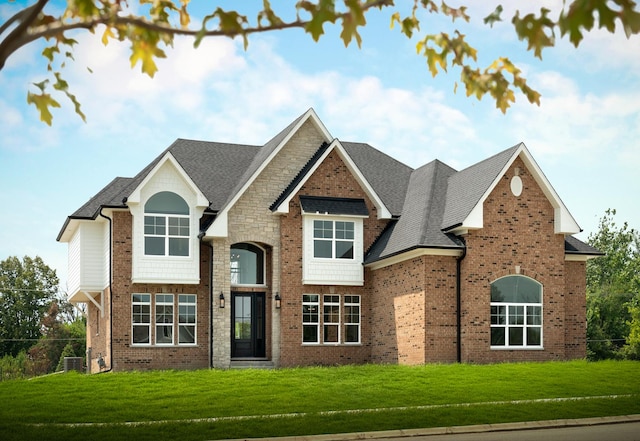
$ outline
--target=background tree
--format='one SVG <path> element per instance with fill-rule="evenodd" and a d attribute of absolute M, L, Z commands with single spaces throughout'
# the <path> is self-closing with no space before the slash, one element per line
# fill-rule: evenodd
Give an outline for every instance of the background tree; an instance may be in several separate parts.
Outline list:
<path fill-rule="evenodd" d="M 347 46 L 354 40 L 360 46 L 362 39 L 358 29 L 366 25 L 366 15 L 373 9 L 389 11 L 390 23 L 409 39 L 420 31 L 420 18 L 423 11 L 457 20 L 470 21 L 466 6 L 454 8 L 442 1 L 418 0 L 400 3 L 405 9 L 396 9 L 393 0 L 300 0 L 274 10 L 268 0 L 263 0 L 261 10 L 258 6 L 253 19 L 239 12 L 211 5 L 211 12 L 194 26 L 188 8 L 189 0 L 139 0 L 141 14 L 135 14 L 123 0 L 68 0 L 62 12 L 56 8 L 61 3 L 49 0 L 33 0 L 31 5 L 19 11 L 0 26 L 0 71 L 7 59 L 20 48 L 33 42 L 45 39 L 52 43 L 42 53 L 48 62 L 49 78 L 34 84 L 37 92 L 28 92 L 27 100 L 39 110 L 41 119 L 50 125 L 52 120 L 51 108 L 61 106 L 49 93 L 49 83 L 72 102 L 77 113 L 84 119 L 80 106 L 61 73 L 65 63 L 73 61 L 74 31 L 83 30 L 100 33 L 105 45 L 111 40 L 131 42 L 131 65 L 141 64 L 142 71 L 153 77 L 157 69 L 155 60 L 165 57 L 164 47 L 171 46 L 176 36 L 191 36 L 197 47 L 203 38 L 221 36 L 243 39 L 246 49 L 249 36 L 257 33 L 296 28 L 302 29 L 316 41 L 323 35 L 325 24 L 338 24 L 341 28 L 340 37 Z M 522 92 L 531 103 L 539 104 L 540 95 L 528 85 L 520 70 L 507 57 L 499 57 L 485 67 L 477 67 L 477 50 L 466 39 L 465 35 L 456 29 L 451 34 L 446 32 L 427 33 L 417 37 L 416 51 L 425 57 L 429 72 L 434 76 L 451 68 L 460 70 L 460 83 L 464 85 L 467 96 L 475 96 L 479 99 L 489 94 L 503 112 L 515 101 L 515 90 Z M 518 10 L 510 19 L 517 37 L 525 42 L 534 55 L 541 58 L 543 49 L 554 46 L 557 38 L 567 36 L 577 48 L 583 38 L 583 34 L 597 27 L 613 32 L 619 27 L 629 36 L 640 32 L 640 13 L 634 0 L 575 0 L 564 2 L 558 16 L 552 16 L 549 9 L 541 8 L 538 14 L 531 13 L 521 16 Z M 502 20 L 503 6 L 496 4 L 495 10 L 483 19 L 488 27 Z"/>
<path fill-rule="evenodd" d="M 621 226 L 617 226 L 614 220 L 615 210 L 609 209 L 601 219 L 597 233 L 589 235 L 588 243 L 603 252 L 604 256 L 587 262 L 587 325 L 588 355 L 590 359 L 619 358 L 624 356 L 627 350 L 622 350 L 630 334 L 630 326 L 633 321 L 632 313 L 640 300 L 640 234 L 625 223 Z"/>
<path fill-rule="evenodd" d="M 58 292 L 59 280 L 55 271 L 46 265 L 39 256 L 34 258 L 26 256 L 21 260 L 14 256 L 0 262 L 0 356 L 7 354 L 15 356 L 21 351 L 30 348 L 41 336 L 41 326 L 42 320 Z"/>

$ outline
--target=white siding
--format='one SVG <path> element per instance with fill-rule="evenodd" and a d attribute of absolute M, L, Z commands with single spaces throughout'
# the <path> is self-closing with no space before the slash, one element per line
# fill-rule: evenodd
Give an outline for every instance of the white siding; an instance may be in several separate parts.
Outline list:
<path fill-rule="evenodd" d="M 182 177 L 180 173 L 170 162 L 166 162 L 156 172 L 140 191 L 140 204 L 130 204 L 130 208 L 133 218 L 133 264 L 132 273 L 134 283 L 178 283 L 195 284 L 199 283 L 199 240 L 197 236 L 199 232 L 199 220 L 203 212 L 203 208 L 196 209 L 197 196 L 194 190 Z M 186 257 L 154 256 L 144 256 L 144 206 L 147 200 L 155 194 L 162 191 L 168 191 L 176 193 L 184 199 L 190 208 L 190 255 Z"/>
<path fill-rule="evenodd" d="M 86 221 L 79 224 L 68 245 L 68 289 L 71 297 L 80 291 L 100 291 L 108 285 L 108 224 L 104 221 Z"/>
<path fill-rule="evenodd" d="M 318 217 L 304 216 L 303 227 L 303 283 L 308 285 L 312 284 L 321 285 L 342 285 L 361 286 L 364 284 L 363 251 L 363 219 L 325 216 Z M 354 260 L 340 259 L 317 259 L 313 257 L 313 219 L 326 220 L 347 220 L 355 223 Z"/>

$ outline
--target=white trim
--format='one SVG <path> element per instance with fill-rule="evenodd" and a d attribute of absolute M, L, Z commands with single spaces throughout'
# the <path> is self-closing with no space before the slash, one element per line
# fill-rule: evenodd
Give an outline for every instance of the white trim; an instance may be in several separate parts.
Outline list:
<path fill-rule="evenodd" d="M 454 248 L 418 248 L 405 252 L 371 263 L 364 265 L 372 270 L 376 270 L 422 256 L 438 256 L 459 257 L 463 255 L 463 250 Z"/>
<path fill-rule="evenodd" d="M 565 254 L 565 261 L 572 262 L 585 262 L 591 259 L 602 257 L 601 255 L 579 254 Z"/>
<path fill-rule="evenodd" d="M 199 284 L 201 280 L 197 279 L 132 279 L 132 283 L 139 284 Z"/>
<path fill-rule="evenodd" d="M 327 143 L 332 139 L 330 134 L 313 109 L 309 109 L 299 120 L 297 124 L 292 128 L 278 145 L 264 161 L 260 165 L 250 178 L 246 181 L 242 188 L 235 194 L 231 200 L 216 217 L 216 218 L 206 231 L 205 238 L 226 238 L 228 235 L 228 213 L 235 204 L 279 153 L 283 148 L 305 123 L 309 120 L 314 124 L 324 138 Z"/>
<path fill-rule="evenodd" d="M 483 228 L 483 206 L 485 201 L 489 196 L 514 162 L 516 158 L 520 157 L 536 182 L 540 187 L 554 209 L 554 229 L 556 234 L 576 234 L 582 231 L 577 223 L 552 186 L 527 148 L 524 143 L 520 143 L 518 147 L 512 156 L 483 195 L 464 221 L 461 226 L 455 229 L 479 229 Z"/>
<path fill-rule="evenodd" d="M 168 162 L 175 167 L 181 177 L 194 192 L 196 196 L 196 208 L 207 208 L 210 204 L 204 195 L 171 153 L 167 152 L 158 162 L 142 181 L 127 198 L 127 205 L 132 204 L 140 204 L 141 200 L 141 191 L 149 182 L 153 178 L 157 171 L 161 168 Z"/>
<path fill-rule="evenodd" d="M 357 167 L 337 138 L 332 143 L 299 183 L 290 193 L 286 199 L 280 203 L 275 212 L 279 214 L 289 214 L 289 202 L 299 191 L 306 182 L 321 165 L 331 152 L 336 151 L 347 167 L 376 207 L 378 212 L 377 219 L 392 219 L 391 213 Z"/>

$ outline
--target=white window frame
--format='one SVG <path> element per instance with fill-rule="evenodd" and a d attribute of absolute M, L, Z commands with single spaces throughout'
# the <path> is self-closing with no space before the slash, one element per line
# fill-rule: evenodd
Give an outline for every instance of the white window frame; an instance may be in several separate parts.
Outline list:
<path fill-rule="evenodd" d="M 144 205 L 143 228 L 143 253 L 145 257 L 158 257 L 189 258 L 191 254 L 191 210 L 185 200 L 179 194 L 168 191 L 156 193 L 149 198 Z M 182 200 L 186 208 L 186 213 L 168 213 L 153 211 L 146 211 L 149 209 L 147 205 L 153 198 L 162 193 L 169 193 Z M 153 239 L 156 238 L 163 239 L 164 243 L 164 254 L 155 254 L 147 253 L 147 239 Z M 186 246 L 187 254 L 172 254 L 170 246 L 173 240 L 186 241 Z M 157 232 L 156 229 L 163 229 L 161 233 Z M 148 228 L 154 230 L 153 232 L 147 232 Z M 162 222 L 165 225 L 157 225 Z"/>
<path fill-rule="evenodd" d="M 352 220 L 340 219 L 313 219 L 313 258 L 339 261 L 353 261 L 356 257 L 356 230 L 357 232 L 356 222 Z M 330 244 L 331 250 L 331 256 L 316 256 L 315 250 L 316 248 L 316 242 L 325 242 Z M 351 257 L 337 257 L 337 248 L 339 243 L 351 243 Z M 351 227 L 352 238 L 338 238 L 338 231 L 347 231 L 349 230 L 342 229 L 338 230 L 338 224 L 349 224 Z M 319 229 L 316 223 L 331 224 L 330 232 L 331 237 L 316 236 L 316 231 L 325 231 L 324 228 Z"/>
<path fill-rule="evenodd" d="M 177 335 L 178 345 L 185 346 L 192 346 L 197 345 L 197 296 L 194 294 L 178 294 L 178 331 Z M 181 339 L 182 334 L 180 331 L 189 328 L 193 328 L 193 342 L 182 342 Z M 193 322 L 183 321 L 185 316 L 189 317 L 193 316 Z M 181 313 L 182 308 L 187 308 L 187 313 L 185 314 Z M 193 306 L 193 312 L 189 311 Z"/>
<path fill-rule="evenodd" d="M 132 324 L 131 331 L 131 339 L 132 345 L 139 346 L 151 346 L 152 338 L 151 325 L 153 317 L 152 316 L 151 294 L 143 293 L 133 293 L 131 299 L 132 308 L 131 323 Z M 147 327 L 148 338 L 146 342 L 138 342 L 134 341 L 136 328 L 143 328 Z M 137 307 L 141 308 L 147 305 L 148 311 L 146 315 L 144 311 L 136 312 Z M 136 321 L 136 316 L 143 317 L 145 315 L 148 317 L 148 321 Z M 145 298 L 148 300 L 136 300 L 137 295 L 140 299 Z"/>
<path fill-rule="evenodd" d="M 320 294 L 303 294 L 302 311 L 302 343 L 305 345 L 316 345 L 320 344 L 320 319 L 321 315 L 320 308 Z M 316 332 L 316 341 L 305 341 L 305 329 L 309 328 L 315 328 Z M 308 320 L 314 318 L 315 315 L 315 320 Z"/>
<path fill-rule="evenodd" d="M 361 302 L 361 295 L 354 295 L 346 294 L 344 297 L 344 344 L 352 344 L 356 345 L 361 343 L 361 315 L 362 311 Z M 357 341 L 348 341 L 348 335 L 347 328 L 357 328 Z M 357 314 L 353 314 L 353 308 L 357 308 Z M 357 318 L 357 322 L 350 320 L 353 318 Z"/>
<path fill-rule="evenodd" d="M 504 302 L 490 301 L 490 322 L 491 334 L 496 329 L 503 329 L 504 335 L 504 345 L 494 345 L 490 334 L 491 349 L 503 349 L 516 350 L 520 349 L 533 350 L 537 350 L 544 349 L 543 316 L 543 286 L 537 280 L 520 275 L 505 276 L 508 277 L 520 277 L 528 279 L 539 285 L 540 293 L 540 302 Z M 510 341 L 510 331 L 520 329 L 522 333 L 522 344 L 515 344 Z M 529 344 L 528 330 L 532 330 L 537 329 L 539 333 L 539 344 Z"/>
<path fill-rule="evenodd" d="M 322 343 L 329 345 L 339 345 L 341 341 L 341 296 L 333 294 L 324 294 L 322 301 L 322 327 L 323 331 L 322 336 Z M 335 336 L 335 341 L 329 341 L 328 337 L 331 335 Z"/>
<path fill-rule="evenodd" d="M 173 294 L 160 293 L 155 295 L 154 315 L 155 335 L 155 342 L 157 346 L 170 346 L 174 344 L 175 335 L 174 331 L 175 311 Z M 160 329 L 170 329 L 170 341 L 166 342 L 160 341 L 160 336 L 165 334 Z M 169 321 L 158 321 L 162 318 L 171 320 Z M 168 307 L 170 311 L 169 313 L 165 312 Z"/>

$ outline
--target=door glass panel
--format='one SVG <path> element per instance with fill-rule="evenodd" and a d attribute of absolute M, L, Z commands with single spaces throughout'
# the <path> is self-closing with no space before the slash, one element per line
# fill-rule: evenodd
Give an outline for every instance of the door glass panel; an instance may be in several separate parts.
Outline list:
<path fill-rule="evenodd" d="M 251 339 L 251 296 L 235 296 L 235 320 L 234 331 L 235 339 Z"/>

